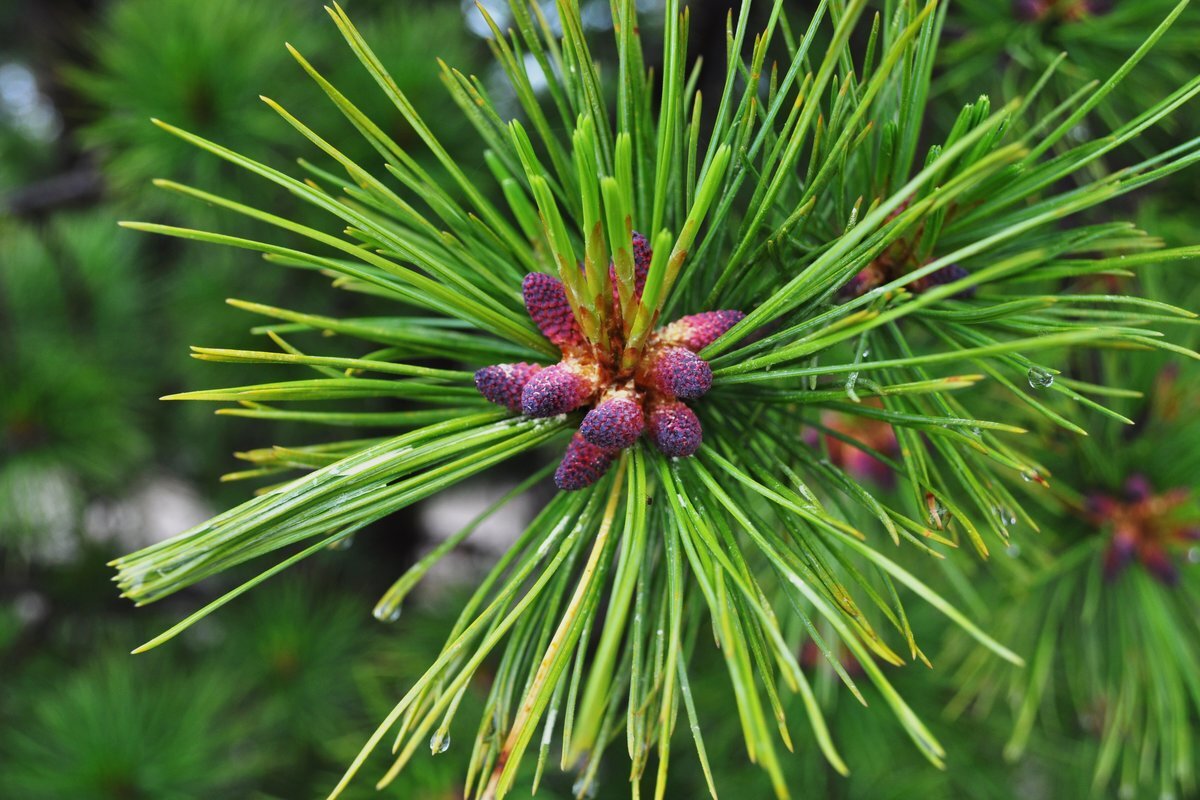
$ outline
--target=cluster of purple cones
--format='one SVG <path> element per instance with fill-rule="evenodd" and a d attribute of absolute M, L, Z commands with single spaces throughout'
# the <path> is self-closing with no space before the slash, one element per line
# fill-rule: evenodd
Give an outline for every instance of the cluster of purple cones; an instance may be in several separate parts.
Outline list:
<path fill-rule="evenodd" d="M 1190 490 L 1181 487 L 1157 494 L 1148 480 L 1142 474 L 1128 477 L 1122 494 L 1095 493 L 1085 498 L 1084 515 L 1094 526 L 1108 533 L 1109 539 L 1104 558 L 1104 575 L 1109 580 L 1115 580 L 1130 564 L 1139 563 L 1157 580 L 1167 586 L 1177 585 L 1179 571 L 1170 551 L 1175 547 L 1189 547 L 1200 540 L 1200 529 L 1195 520 L 1179 514 L 1178 509 L 1190 500 Z"/>
<path fill-rule="evenodd" d="M 1043 22 L 1049 20 L 1075 22 L 1094 16 L 1100 16 L 1113 10 L 1114 0 L 1012 0 L 1012 13 L 1017 19 L 1028 22 Z"/>
<path fill-rule="evenodd" d="M 632 446 L 644 433 L 662 453 L 674 457 L 690 456 L 702 445 L 701 423 L 685 401 L 698 400 L 712 385 L 711 367 L 696 354 L 744 317 L 741 311 L 712 311 L 686 316 L 654 331 L 638 363 L 633 368 L 618 369 L 623 344 L 619 310 L 615 301 L 614 352 L 603 353 L 583 336 L 560 280 L 544 273 L 531 273 L 523 280 L 523 297 L 528 313 L 541 332 L 562 351 L 562 360 L 549 367 L 526 363 L 492 365 L 475 372 L 475 384 L 482 395 L 490 401 L 533 418 L 551 417 L 591 406 L 554 476 L 558 488 L 574 491 L 594 484 L 607 470 L 622 449 Z M 644 237 L 634 233 L 635 291 L 640 298 L 652 254 Z"/>

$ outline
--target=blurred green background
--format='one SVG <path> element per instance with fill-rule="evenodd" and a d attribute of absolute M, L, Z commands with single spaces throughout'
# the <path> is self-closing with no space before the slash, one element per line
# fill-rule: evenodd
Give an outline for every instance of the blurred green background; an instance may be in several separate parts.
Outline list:
<path fill-rule="evenodd" d="M 465 551 L 399 622 L 386 626 L 370 617 L 376 598 L 431 540 L 463 524 L 443 507 L 391 518 L 351 547 L 266 588 L 174 646 L 135 659 L 128 651 L 231 585 L 220 580 L 156 608 L 139 610 L 115 595 L 105 563 L 120 553 L 174 535 L 247 494 L 245 484 L 221 484 L 220 474 L 237 468 L 232 452 L 312 437 L 301 428 L 213 417 L 211 407 L 159 403 L 162 394 L 256 376 L 251 369 L 231 375 L 188 358 L 188 344 L 249 345 L 249 317 L 223 303 L 231 295 L 318 312 L 343 311 L 356 300 L 328 290 L 326 282 L 267 264 L 253 255 L 141 235 L 116 227 L 128 218 L 246 233 L 245 223 L 151 187 L 153 178 L 172 178 L 294 214 L 305 213 L 234 170 L 153 127 L 152 116 L 279 164 L 308 153 L 306 143 L 257 98 L 263 93 L 305 111 L 318 130 L 351 133 L 334 107 L 322 101 L 283 45 L 290 41 L 403 143 L 416 139 L 351 55 L 317 0 L 12 0 L 0 4 L 0 765 L 0 798 L 303 798 L 324 796 L 369 732 L 437 651 L 456 606 L 454 592 L 495 556 L 484 544 Z M 349 0 L 345 4 L 412 99 L 429 112 L 444 102 L 435 56 L 486 75 L 488 49 L 458 4 Z M 419 798 L 458 797 L 468 752 L 454 748 L 419 760 L 389 795 Z M 465 127 L 444 132 L 453 144 L 471 135 Z M 471 495 L 492 497 L 498 488 L 476 485 Z M 556 787 L 569 794 L 569 779 L 555 774 Z M 351 796 L 376 796 L 365 782 Z"/>
<path fill-rule="evenodd" d="M 105 564 L 112 557 L 175 534 L 246 495 L 245 485 L 221 483 L 235 451 L 312 438 L 301 428 L 213 416 L 208 406 L 163 404 L 154 398 L 173 392 L 256 380 L 255 368 L 214 366 L 187 358 L 187 345 L 250 346 L 249 317 L 223 302 L 235 296 L 316 313 L 380 308 L 244 253 L 137 234 L 116 227 L 128 217 L 243 234 L 248 223 L 151 187 L 152 178 L 175 179 L 294 216 L 312 213 L 149 124 L 154 116 L 275 164 L 308 154 L 307 144 L 257 98 L 263 93 L 304 111 L 305 123 L 332 136 L 351 132 L 332 106 L 322 102 L 282 44 L 290 41 L 402 144 L 416 139 L 350 55 L 317 0 L 7 0 L 0 4 L 0 766 L 0 798 L 322 798 L 376 723 L 436 655 L 465 588 L 541 501 L 537 494 L 477 534 L 392 625 L 370 618 L 373 602 L 413 559 L 510 486 L 479 482 L 378 524 L 353 544 L 241 599 L 169 646 L 135 658 L 128 651 L 231 586 L 237 577 L 216 580 L 142 611 L 115 596 Z M 827 672 L 818 685 L 855 778 L 837 779 L 802 732 L 787 766 L 797 793 L 813 797 L 942 798 L 1055 797 L 1051 779 L 1070 753 L 1036 754 L 1012 772 L 998 756 L 1008 732 L 1001 721 L 938 719 L 950 690 L 929 671 L 913 667 L 895 679 L 939 735 L 961 747 L 945 774 L 919 760 L 896 726 L 838 694 Z M 452 114 L 437 76 L 435 57 L 492 79 L 484 28 L 469 3 L 345 0 L 345 6 L 418 109 L 438 123 L 449 150 L 477 151 L 473 133 Z M 710 680 L 694 685 L 718 782 L 744 800 L 769 796 L 766 780 L 746 759 L 736 720 L 722 710 L 727 683 L 714 663 Z M 469 751 L 452 743 L 445 753 L 417 758 L 385 796 L 434 800 L 459 796 Z M 695 15 L 691 49 L 723 64 L 724 8 Z M 678 747 L 668 797 L 699 798 L 707 793 L 686 745 Z M 1139 215 L 1172 241 L 1194 230 L 1170 201 L 1157 200 Z M 628 795 L 619 744 L 599 796 Z M 571 797 L 571 776 L 549 767 L 539 797 Z M 362 164 L 375 162 L 356 136 L 340 136 L 339 145 Z M 607 2 L 599 2 L 588 19 L 607 25 Z M 348 796 L 380 796 L 363 780 Z M 464 702 L 481 709 L 484 689 L 478 687 Z M 639 2 L 650 18 L 660 4 Z"/>

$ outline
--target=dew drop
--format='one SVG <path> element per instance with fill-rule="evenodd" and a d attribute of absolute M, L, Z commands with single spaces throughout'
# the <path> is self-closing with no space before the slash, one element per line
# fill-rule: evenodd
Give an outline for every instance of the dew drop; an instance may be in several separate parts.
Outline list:
<path fill-rule="evenodd" d="M 1026 482 L 1032 482 L 1040 477 L 1036 470 L 1022 470 L 1021 475 L 1022 479 Z"/>
<path fill-rule="evenodd" d="M 379 604 L 373 610 L 373 615 L 378 621 L 386 623 L 392 623 L 397 621 L 401 615 L 401 606 L 398 604 Z"/>
<path fill-rule="evenodd" d="M 1200 547 L 1192 547 L 1187 552 L 1187 559 L 1189 563 L 1200 563 Z"/>
<path fill-rule="evenodd" d="M 1047 388 L 1053 385 L 1055 379 L 1054 374 L 1047 370 L 1038 366 L 1034 366 L 1029 368 L 1027 375 L 1028 382 L 1031 388 Z"/>
<path fill-rule="evenodd" d="M 572 794 L 579 800 L 590 800 L 596 797 L 598 789 L 596 782 L 590 779 L 585 775 L 576 780 L 572 787 Z"/>
<path fill-rule="evenodd" d="M 1005 550 L 1007 555 L 1013 558 L 1018 558 L 1021 553 L 1020 545 L 1014 543 L 1008 545 Z"/>
<path fill-rule="evenodd" d="M 925 498 L 929 516 L 929 522 L 931 526 L 939 530 L 943 530 L 948 521 L 949 515 L 948 509 L 931 493 L 927 493 Z"/>
<path fill-rule="evenodd" d="M 333 550 L 344 551 L 350 549 L 354 542 L 354 537 L 352 534 L 331 543 L 328 547 Z"/>
<path fill-rule="evenodd" d="M 430 740 L 430 747 L 432 754 L 437 755 L 445 752 L 449 749 L 451 740 L 449 734 L 442 735 L 435 733 Z"/>

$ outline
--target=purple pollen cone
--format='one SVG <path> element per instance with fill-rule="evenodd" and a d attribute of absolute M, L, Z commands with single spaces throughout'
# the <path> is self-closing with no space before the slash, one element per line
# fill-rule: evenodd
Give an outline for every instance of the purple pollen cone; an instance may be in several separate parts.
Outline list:
<path fill-rule="evenodd" d="M 636 292 L 639 296 L 643 291 L 652 258 L 652 249 L 646 237 L 635 231 L 632 236 L 632 244 L 635 272 L 635 282 Z"/>
<path fill-rule="evenodd" d="M 569 412 L 583 405 L 589 400 L 595 389 L 594 384 L 568 365 L 563 362 L 541 370 L 526 383 L 522 392 L 521 409 L 524 414 L 533 417 L 548 417 Z"/>
<path fill-rule="evenodd" d="M 513 364 L 502 364 L 485 367 L 477 371 L 474 376 L 476 388 L 489 401 L 506 407 L 515 412 L 520 412 L 522 407 L 522 393 L 525 386 L 532 377 L 543 369 L 540 365 L 522 362 Z"/>
<path fill-rule="evenodd" d="M 632 446 L 645 428 L 645 420 L 641 405 L 637 400 L 630 397 L 616 397 L 601 402 L 588 412 L 583 421 L 579 430 L 580 434 L 591 443 L 600 447 L 612 449 L 622 449 Z"/>
<path fill-rule="evenodd" d="M 1047 0 L 1012 0 L 1012 12 L 1015 17 L 1024 21 L 1039 21 L 1049 13 L 1051 5 Z"/>
<path fill-rule="evenodd" d="M 666 326 L 661 333 L 661 337 L 665 340 L 684 347 L 695 352 L 702 350 L 726 332 L 746 316 L 743 312 L 735 310 L 718 310 L 685 316 Z"/>
<path fill-rule="evenodd" d="M 1146 569 L 1163 584 L 1169 587 L 1177 585 L 1179 578 L 1178 568 L 1171 560 L 1166 551 L 1160 546 L 1156 544 L 1147 544 L 1140 548 L 1139 554 L 1142 562 Z"/>
<path fill-rule="evenodd" d="M 523 279 L 522 290 L 524 302 L 529 316 L 546 338 L 559 347 L 583 345 L 584 340 L 567 298 L 565 289 L 559 278 L 543 273 L 530 273 Z"/>
<path fill-rule="evenodd" d="M 1124 488 L 1127 500 L 1131 502 L 1142 502 L 1148 500 L 1153 494 L 1153 489 L 1148 479 L 1144 475 L 1136 474 L 1131 476 L 1126 480 Z"/>
<path fill-rule="evenodd" d="M 634 232 L 632 236 L 632 251 L 634 262 L 635 296 L 640 297 L 644 289 L 652 256 L 652 250 L 646 238 L 638 232 Z M 615 266 L 610 263 L 609 272 L 613 293 L 614 302 L 618 302 L 619 298 Z"/>
<path fill-rule="evenodd" d="M 650 378 L 654 386 L 662 393 L 679 399 L 696 399 L 702 396 L 712 387 L 712 373 L 710 365 L 690 350 L 682 347 L 668 347 L 658 353 L 651 368 Z"/>
<path fill-rule="evenodd" d="M 878 266 L 871 264 L 864 268 L 839 290 L 839 295 L 843 297 L 852 298 L 858 297 L 880 285 L 884 282 L 885 276 L 883 272 Z"/>
<path fill-rule="evenodd" d="M 967 277 L 970 273 L 958 264 L 950 264 L 935 271 L 922 279 L 915 281 L 909 286 L 917 293 L 942 285 L 953 283 Z M 971 286 L 953 295 L 957 299 L 968 298 L 974 296 L 977 287 Z"/>
<path fill-rule="evenodd" d="M 1137 544 L 1136 537 L 1123 532 L 1116 532 L 1105 554 L 1104 565 L 1104 575 L 1107 580 L 1111 581 L 1118 577 L 1121 573 L 1135 558 L 1137 551 Z"/>
<path fill-rule="evenodd" d="M 604 475 L 611 465 L 618 451 L 603 448 L 589 442 L 578 431 L 573 437 L 560 464 L 555 473 L 554 480 L 557 487 L 565 491 L 575 491 L 592 485 Z"/>
<path fill-rule="evenodd" d="M 694 412 L 681 402 L 676 401 L 657 406 L 650 411 L 647 428 L 650 439 L 661 452 L 670 457 L 684 457 L 693 455 L 702 444 L 702 430 L 700 422 Z"/>

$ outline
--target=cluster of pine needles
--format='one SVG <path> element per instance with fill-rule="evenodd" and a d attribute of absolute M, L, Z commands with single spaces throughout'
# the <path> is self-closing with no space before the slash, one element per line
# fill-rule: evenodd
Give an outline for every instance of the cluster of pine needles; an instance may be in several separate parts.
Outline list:
<path fill-rule="evenodd" d="M 1080 85 L 1061 56 L 1035 63 L 1017 94 L 989 99 L 985 69 L 958 75 L 942 48 L 951 7 L 937 0 L 821 0 L 811 14 L 787 14 L 783 2 L 743 3 L 726 17 L 726 64 L 688 62 L 690 10 L 666 0 L 660 41 L 642 40 L 635 0 L 611 0 L 611 37 L 591 31 L 576 0 L 545 4 L 512 0 L 500 22 L 481 9 L 506 86 L 500 103 L 495 84 L 438 62 L 449 104 L 417 110 L 340 7 L 329 10 L 349 49 L 406 121 L 422 151 L 416 158 L 293 48 L 294 60 L 377 156 L 367 163 L 345 156 L 341 131 L 315 131 L 285 106 L 263 98 L 316 154 L 286 172 L 160 120 L 159 127 L 325 213 L 330 225 L 316 228 L 206 188 L 159 180 L 161 188 L 250 219 L 262 239 L 142 222 L 128 228 L 256 251 L 304 281 L 325 275 L 338 289 L 371 295 L 382 315 L 343 319 L 236 299 L 232 304 L 260 318 L 263 351 L 195 347 L 196 359 L 299 369 L 289 380 L 175 394 L 171 399 L 225 402 L 220 414 L 354 430 L 345 440 L 247 451 L 233 479 L 267 479 L 253 498 L 174 538 L 115 561 L 119 590 L 141 605 L 250 561 L 255 575 L 139 649 L 154 648 L 296 562 L 342 543 L 375 521 L 518 456 L 536 467 L 470 524 L 415 563 L 381 598 L 375 616 L 390 620 L 433 565 L 511 499 L 546 482 L 585 408 L 536 418 L 488 402 L 475 387 L 474 372 L 496 362 L 551 366 L 564 355 L 528 318 L 520 287 L 529 272 L 558 277 L 584 343 L 614 381 L 632 376 L 659 323 L 702 312 L 738 308 L 745 316 L 696 354 L 711 368 L 711 392 L 691 405 L 704 433 L 696 454 L 672 459 L 642 439 L 612 456 L 612 467 L 585 490 L 555 493 L 477 586 L 424 677 L 406 689 L 332 792 L 338 796 L 378 747 L 394 753 L 382 787 L 422 749 L 443 750 L 452 725 L 477 725 L 465 784 L 469 797 L 501 798 L 526 779 L 536 788 L 552 753 L 586 797 L 604 759 L 626 759 L 632 793 L 663 798 L 671 765 L 695 759 L 714 798 L 722 784 L 705 744 L 704 713 L 736 719 L 748 758 L 766 771 L 779 797 L 804 790 L 783 777 L 794 725 L 805 725 L 831 767 L 849 773 L 801 655 L 812 648 L 854 699 L 870 693 L 928 761 L 941 766 L 948 751 L 893 685 L 894 666 L 931 660 L 910 624 L 912 604 L 962 632 L 962 709 L 1012 680 L 1017 696 L 1029 685 L 1029 657 L 1038 689 L 1025 703 L 1014 753 L 1033 724 L 1054 652 L 1073 643 L 1029 619 L 1069 602 L 1051 575 L 1063 562 L 1048 556 L 1014 578 L 1041 591 L 1010 624 L 991 625 L 972 583 L 991 579 L 996 554 L 1047 546 L 1042 509 L 1086 493 L 1047 442 L 1081 454 L 1091 432 L 1132 422 L 1123 363 L 1200 358 L 1182 341 L 1195 313 L 1136 291 L 1144 270 L 1181 271 L 1200 247 L 1172 246 L 1107 212 L 1113 203 L 1200 160 L 1200 139 L 1148 151 L 1142 135 L 1162 129 L 1200 89 L 1195 73 L 1132 108 L 1125 83 L 1142 74 L 1188 2 L 1167 6 L 1108 72 Z M 1196 671 L 1168 689 L 1174 710 L 1163 710 L 1146 771 L 1169 786 L 1190 781 L 1198 690 Z M 455 108 L 479 136 L 475 149 L 447 151 L 435 130 Z M 702 650 L 724 665 L 726 692 L 694 693 L 692 665 Z M 459 704 L 486 670 L 487 700 L 480 720 L 456 720 Z M 639 287 L 631 240 L 640 231 L 653 251 Z M 1148 712 L 1123 694 L 1117 720 Z M 888 478 L 865 473 L 847 453 L 868 457 Z M 1168 669 L 1147 663 L 1127 691 Z M 1194 635 L 1177 661 L 1196 667 Z M 1155 598 L 1160 614 L 1183 612 Z M 1106 732 L 1109 749 L 1130 743 Z M 1153 637 L 1130 647 L 1167 647 Z"/>

